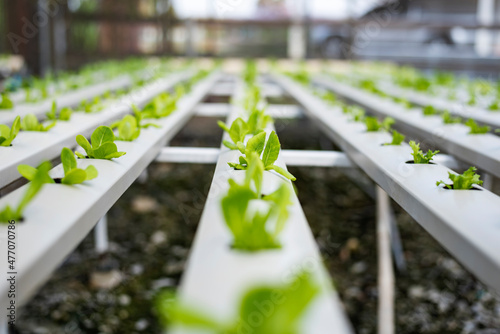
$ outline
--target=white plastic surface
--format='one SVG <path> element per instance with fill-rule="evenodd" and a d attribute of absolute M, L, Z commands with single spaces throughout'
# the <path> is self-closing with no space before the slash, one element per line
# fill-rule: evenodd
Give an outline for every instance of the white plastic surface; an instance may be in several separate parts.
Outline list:
<path fill-rule="evenodd" d="M 351 121 L 340 109 L 331 107 L 286 77 L 275 75 L 275 79 L 304 106 L 309 116 L 334 140 L 356 165 L 362 169 L 438 241 L 465 266 L 496 293 L 500 293 L 500 213 L 500 197 L 484 189 L 480 190 L 449 190 L 436 186 L 436 181 L 443 180 L 449 183 L 448 176 L 449 169 L 440 165 L 414 165 L 404 163 L 411 159 L 411 148 L 406 144 L 399 146 L 382 146 L 382 144 L 390 141 L 391 136 L 384 132 L 366 132 L 364 124 Z"/>

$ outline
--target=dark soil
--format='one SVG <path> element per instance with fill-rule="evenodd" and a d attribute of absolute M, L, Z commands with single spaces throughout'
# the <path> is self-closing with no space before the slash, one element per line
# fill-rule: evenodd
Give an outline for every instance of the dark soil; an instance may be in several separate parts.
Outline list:
<path fill-rule="evenodd" d="M 158 164 L 149 167 L 149 181 L 145 184 L 134 183 L 109 212 L 108 221 L 111 250 L 103 259 L 94 252 L 92 233 L 83 241 L 32 300 L 22 309 L 17 328 L 19 333 L 161 333 L 161 328 L 153 311 L 154 296 L 161 288 L 175 288 L 179 283 L 212 178 L 214 166 Z M 375 201 L 339 170 L 324 168 L 289 168 L 298 179 L 296 184 L 301 202 L 329 270 L 352 323 L 358 333 L 375 333 L 377 317 L 377 259 Z M 468 273 L 431 237 L 407 214 L 394 204 L 407 264 L 407 273 L 396 272 L 397 299 L 396 304 L 397 333 L 472 333 L 489 334 L 500 333 L 500 303 L 487 289 Z M 286 121 L 286 127 L 276 124 L 284 148 L 303 149 L 331 149 L 335 148 L 312 124 L 302 121 Z M 171 143 L 219 147 L 220 135 L 213 119 L 196 119 Z M 103 267 L 108 270 L 113 269 L 121 275 L 122 282 L 112 289 L 97 289 L 91 278 L 92 274 Z"/>

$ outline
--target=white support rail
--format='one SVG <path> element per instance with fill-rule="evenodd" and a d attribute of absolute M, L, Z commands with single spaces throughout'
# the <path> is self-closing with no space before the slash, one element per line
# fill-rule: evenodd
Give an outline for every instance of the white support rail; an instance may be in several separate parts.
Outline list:
<path fill-rule="evenodd" d="M 214 73 L 193 87 L 193 91 L 178 101 L 178 109 L 169 116 L 156 121 L 161 128 L 149 128 L 142 131 L 140 137 L 134 142 L 116 142 L 119 150 L 127 152 L 125 156 L 112 161 L 91 159 L 78 160 L 79 167 L 84 168 L 89 165 L 94 165 L 100 173 L 98 177 L 81 185 L 69 186 L 58 184 L 47 184 L 25 210 L 23 222 L 17 224 L 16 231 L 19 238 L 16 249 L 17 261 L 16 265 L 17 275 L 17 305 L 24 303 L 48 277 L 51 273 L 88 233 L 96 223 L 153 160 L 164 146 L 192 116 L 195 105 L 205 97 L 209 90 L 220 76 L 220 73 Z M 0 200 L 0 207 L 10 204 L 16 204 L 27 187 L 23 186 Z M 7 305 L 8 282 L 0 279 L 0 305 Z M 0 225 L 0 240 L 6 240 L 7 229 L 6 225 Z M 52 171 L 54 177 L 60 176 L 62 168 L 61 164 Z M 6 259 L 1 258 L 0 263 L 4 269 Z"/>
<path fill-rule="evenodd" d="M 220 82 L 211 90 L 209 95 L 216 96 L 224 96 L 222 97 L 232 96 L 234 89 L 231 83 L 227 82 Z M 262 88 L 261 92 L 264 97 L 280 97 L 284 94 L 281 88 L 273 84 L 265 83 L 261 83 L 260 86 Z"/>
<path fill-rule="evenodd" d="M 364 91 L 360 89 L 330 80 L 326 78 L 315 78 L 317 83 L 357 103 L 379 115 L 389 116 L 395 119 L 397 124 L 402 130 L 420 138 L 424 138 L 425 142 L 441 149 L 463 161 L 482 169 L 500 178 L 500 137 L 491 134 L 469 135 L 469 127 L 462 124 L 444 124 L 440 116 L 424 116 L 420 110 L 409 110 L 394 102 Z"/>
<path fill-rule="evenodd" d="M 384 190 L 377 186 L 377 217 L 378 273 L 378 334 L 391 334 L 395 333 L 394 304 L 395 300 L 395 280 L 392 260 L 391 255 L 391 231 L 390 200 Z"/>
<path fill-rule="evenodd" d="M 500 127 L 500 113 L 496 111 L 491 111 L 475 106 L 470 106 L 464 103 L 448 100 L 444 98 L 422 93 L 408 89 L 400 88 L 393 84 L 382 84 L 382 89 L 389 94 L 396 96 L 402 97 L 415 104 L 423 106 L 431 105 L 440 110 L 447 110 L 452 114 L 465 118 L 471 118 L 481 123 L 496 127 Z"/>
<path fill-rule="evenodd" d="M 241 183 L 245 172 L 232 170 L 226 163 L 238 160 L 239 152 L 222 148 L 218 160 L 213 180 L 199 225 L 180 287 L 180 298 L 186 302 L 223 319 L 236 319 L 240 300 L 245 292 L 257 284 L 270 283 L 284 284 L 294 274 L 306 269 L 314 272 L 320 280 L 324 292 L 314 301 L 301 324 L 301 332 L 310 334 L 339 333 L 353 333 L 336 294 L 332 289 L 330 281 L 321 261 L 318 249 L 296 195 L 293 196 L 289 220 L 281 236 L 282 249 L 248 254 L 230 249 L 232 237 L 225 223 L 221 210 L 221 200 L 228 190 L 228 179 L 232 178 Z M 265 172 L 263 184 L 265 193 L 272 192 L 284 182 L 292 187 L 290 182 L 271 172 Z M 242 110 L 234 106 L 227 122 L 231 123 Z M 279 166 L 286 168 L 281 157 L 276 161 Z M 171 331 L 175 333 L 188 333 L 178 328 Z M 223 139 L 230 139 L 226 133 Z M 241 88 L 238 84 L 237 95 Z"/>
<path fill-rule="evenodd" d="M 0 124 L 11 125 L 17 116 L 21 116 L 21 118 L 29 113 L 33 113 L 38 117 L 42 117 L 47 112 L 51 110 L 52 102 L 56 101 L 58 108 L 69 107 L 73 106 L 84 100 L 98 96 L 109 90 L 116 90 L 131 86 L 133 82 L 129 76 L 124 75 L 110 80 L 76 90 L 60 96 L 58 96 L 53 99 L 46 99 L 37 103 L 25 103 L 15 105 L 13 109 L 9 110 L 0 110 Z"/>
<path fill-rule="evenodd" d="M 448 179 L 449 169 L 437 164 L 433 165 L 423 165 L 405 164 L 411 157 L 411 148 L 405 143 L 399 146 L 385 146 L 381 145 L 391 141 L 391 136 L 384 132 L 367 132 L 364 124 L 352 121 L 338 108 L 332 107 L 288 78 L 280 75 L 274 75 L 275 80 L 303 105 L 307 113 L 318 125 L 349 157 L 357 165 L 364 171 L 438 241 L 466 267 L 494 291 L 500 294 L 500 242 L 500 226 L 499 222 L 500 212 L 500 197 L 484 189 L 478 190 L 449 190 L 436 186 L 436 181 Z"/>
<path fill-rule="evenodd" d="M 73 147 L 76 145 L 75 138 L 79 133 L 87 137 L 98 126 L 108 124 L 115 120 L 132 111 L 131 105 L 135 104 L 140 107 L 160 93 L 169 89 L 179 82 L 192 76 L 192 71 L 171 74 L 166 78 L 160 79 L 137 90 L 123 97 L 113 105 L 98 113 L 84 114 L 86 113 L 73 113 L 70 121 L 65 122 L 61 121 L 56 124 L 56 126 L 47 132 L 39 132 L 21 131 L 13 142 L 13 146 L 9 147 L 0 147 L 0 188 L 4 187 L 20 177 L 16 167 L 20 164 L 27 164 L 32 166 L 36 166 L 44 160 L 50 160 L 55 158 L 60 154 L 62 147 Z"/>
<path fill-rule="evenodd" d="M 288 166 L 326 167 L 349 168 L 357 168 L 343 152 L 331 151 L 284 150 L 283 150 L 281 150 L 281 157 Z M 159 163 L 182 163 L 205 164 L 215 164 L 218 160 L 219 155 L 221 151 L 217 148 L 178 147 L 166 147 L 161 150 L 155 161 Z M 433 159 L 438 163 L 453 169 L 459 168 L 460 164 L 451 156 L 440 154 Z"/>
<path fill-rule="evenodd" d="M 303 116 L 303 114 L 300 109 L 300 108 L 294 105 L 285 105 L 271 104 L 266 107 L 266 113 L 276 119 L 294 119 Z M 196 108 L 196 115 L 202 117 L 226 117 L 229 112 L 230 108 L 229 104 L 223 103 L 201 103 Z"/>

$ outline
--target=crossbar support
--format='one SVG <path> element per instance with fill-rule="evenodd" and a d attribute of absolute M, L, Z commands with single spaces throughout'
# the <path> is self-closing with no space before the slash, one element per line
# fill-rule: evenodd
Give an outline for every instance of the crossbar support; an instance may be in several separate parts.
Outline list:
<path fill-rule="evenodd" d="M 395 280 L 391 254 L 391 225 L 390 202 L 389 197 L 381 187 L 377 186 L 377 232 L 378 254 L 378 331 L 379 334 L 394 334 L 394 314 Z"/>

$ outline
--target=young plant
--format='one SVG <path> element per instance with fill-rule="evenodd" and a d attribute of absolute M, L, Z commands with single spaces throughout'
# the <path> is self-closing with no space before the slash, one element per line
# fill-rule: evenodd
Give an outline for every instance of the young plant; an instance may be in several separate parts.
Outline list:
<path fill-rule="evenodd" d="M 4 209 L 0 211 L 0 222 L 7 223 L 12 220 L 16 221 L 20 221 L 23 217 L 24 210 L 31 201 L 39 192 L 42 188 L 44 184 L 53 182 L 48 173 L 51 168 L 50 162 L 43 162 L 38 168 L 32 178 L 32 179 L 18 205 L 16 209 L 8 205 Z"/>
<path fill-rule="evenodd" d="M 495 100 L 495 101 L 491 103 L 488 107 L 488 110 L 493 111 L 500 111 L 500 102 L 499 100 Z"/>
<path fill-rule="evenodd" d="M 490 126 L 484 125 L 486 126 L 480 126 L 472 119 L 470 119 L 464 124 L 470 128 L 469 134 L 484 134 L 488 133 L 491 129 Z"/>
<path fill-rule="evenodd" d="M 457 117 L 452 116 L 450 112 L 446 110 L 445 110 L 442 115 L 442 117 L 444 124 L 452 124 L 461 123 L 462 121 L 462 119 L 461 118 L 457 116 Z"/>
<path fill-rule="evenodd" d="M 20 130 L 21 126 L 20 116 L 17 116 L 14 121 L 10 129 L 7 125 L 1 124 L 0 125 L 0 146 L 11 146 L 12 141 L 15 139 Z"/>
<path fill-rule="evenodd" d="M 399 97 L 393 97 L 393 101 L 397 103 L 402 105 L 403 106 L 407 109 L 409 109 L 413 106 L 412 105 L 407 99 Z"/>
<path fill-rule="evenodd" d="M 467 190 L 472 189 L 474 184 L 481 185 L 484 183 L 480 179 L 480 175 L 476 174 L 475 171 L 478 170 L 474 167 L 470 167 L 469 169 L 462 174 L 456 174 L 449 172 L 449 178 L 452 182 L 451 184 L 447 184 L 443 181 L 437 181 L 436 184 L 438 186 L 442 184 L 448 189 L 459 190 Z"/>
<path fill-rule="evenodd" d="M 405 137 L 404 135 L 395 130 L 393 130 L 392 135 L 392 142 L 390 143 L 386 143 L 383 145 L 402 145 L 400 144 L 404 141 Z"/>
<path fill-rule="evenodd" d="M 265 130 L 265 129 L 268 124 L 273 122 L 273 120 L 271 116 L 265 114 L 265 110 L 263 107 L 262 109 L 254 108 L 251 112 L 247 122 L 248 132 L 250 134 L 251 134 L 255 135 Z"/>
<path fill-rule="evenodd" d="M 88 158 L 93 159 L 103 159 L 110 160 L 114 158 L 118 158 L 126 154 L 126 152 L 118 152 L 117 146 L 114 142 L 115 138 L 114 134 L 111 128 L 106 126 L 99 126 L 93 133 L 91 137 L 91 145 L 88 141 L 84 136 L 78 135 L 76 138 L 77 143 L 87 152 L 87 158 L 79 152 L 74 152 L 78 157 L 82 159 Z"/>
<path fill-rule="evenodd" d="M 262 190 L 263 174 L 265 169 L 264 164 L 257 153 L 253 152 L 248 158 L 248 167 L 245 176 L 245 183 L 239 184 L 233 180 L 229 180 L 230 188 L 227 195 L 223 199 L 221 203 L 225 220 L 234 237 L 233 248 L 245 251 L 255 251 L 280 247 L 277 237 L 282 231 L 289 216 L 288 207 L 291 203 L 291 197 L 289 186 L 284 183 L 274 192 L 266 196 L 262 196 Z M 250 210 L 250 202 L 260 201 L 265 204 L 263 209 L 262 206 L 255 210 Z M 270 231 L 269 222 L 271 218 L 275 218 L 274 231 Z"/>
<path fill-rule="evenodd" d="M 9 98 L 8 94 L 4 92 L 4 93 L 1 94 L 0 109 L 12 109 L 14 108 L 14 104 L 12 100 Z"/>
<path fill-rule="evenodd" d="M 428 116 L 435 115 L 437 114 L 437 110 L 431 105 L 427 105 L 422 109 L 423 115 Z"/>
<path fill-rule="evenodd" d="M 177 106 L 177 98 L 172 97 L 169 93 L 162 93 L 156 97 L 148 104 L 144 108 L 141 115 L 145 118 L 153 118 L 157 119 L 169 116 L 172 112 L 176 110 Z"/>
<path fill-rule="evenodd" d="M 141 130 L 135 117 L 131 115 L 126 115 L 119 123 L 117 126 L 119 135 L 115 140 L 128 141 L 133 141 L 139 137 Z"/>
<path fill-rule="evenodd" d="M 365 110 L 361 108 L 357 107 L 349 109 L 352 111 L 350 111 L 352 118 L 355 122 L 363 122 L 365 118 Z"/>
<path fill-rule="evenodd" d="M 98 112 L 104 109 L 104 106 L 99 96 L 95 96 L 92 100 L 86 101 L 82 101 L 80 105 L 80 106 L 86 114 L 87 113 L 91 113 Z"/>
<path fill-rule="evenodd" d="M 294 334 L 301 333 L 300 326 L 301 319 L 314 300 L 323 292 L 311 272 L 301 271 L 288 283 L 277 285 L 262 285 L 249 289 L 242 297 L 239 303 L 239 311 L 237 317 L 233 320 L 228 322 L 216 319 L 195 307 L 187 305 L 177 300 L 172 292 L 166 291 L 159 294 L 155 300 L 155 309 L 160 318 L 162 324 L 167 327 L 173 325 L 184 328 L 197 330 L 209 334 Z M 265 309 L 265 316 L 261 317 L 262 321 L 254 322 L 250 325 L 246 322 L 257 314 L 262 314 L 263 305 L 272 305 L 272 311 Z M 280 300 L 287 302 L 272 303 L 278 295 Z"/>
<path fill-rule="evenodd" d="M 473 93 L 472 95 L 471 93 L 470 98 L 467 103 L 470 106 L 475 106 L 477 102 L 476 99 L 476 97 Z"/>
<path fill-rule="evenodd" d="M 56 121 L 51 122 L 51 123 L 46 126 L 42 123 L 39 122 L 37 118 L 34 114 L 28 114 L 22 119 L 21 124 L 21 129 L 24 131 L 32 131 L 45 132 L 49 130 L 55 126 L 56 125 Z"/>
<path fill-rule="evenodd" d="M 240 170 L 246 170 L 248 167 L 248 163 L 247 158 L 251 156 L 253 152 L 256 153 L 262 161 L 265 170 L 273 170 L 288 179 L 295 181 L 295 177 L 285 169 L 275 165 L 274 164 L 279 155 L 281 147 L 277 134 L 273 131 L 272 131 L 266 143 L 266 133 L 262 132 L 256 135 L 249 140 L 245 147 L 242 143 L 238 145 L 238 149 L 246 156 L 239 156 L 239 163 L 228 163 L 230 167 Z"/>
<path fill-rule="evenodd" d="M 67 107 L 62 108 L 59 113 L 59 115 L 57 115 L 57 105 L 55 101 L 53 101 L 51 111 L 47 113 L 46 114 L 47 119 L 52 120 L 69 121 L 71 117 L 72 113 L 72 109 Z"/>
<path fill-rule="evenodd" d="M 72 151 L 68 148 L 63 148 L 61 154 L 61 160 L 63 167 L 64 172 L 64 176 L 61 180 L 62 184 L 70 185 L 83 183 L 85 181 L 94 179 L 98 176 L 98 172 L 96 168 L 92 165 L 88 166 L 85 170 L 77 168 L 77 162 L 75 157 Z M 36 175 L 37 171 L 38 170 L 28 165 L 19 165 L 18 168 L 19 173 L 28 180 L 32 181 Z M 49 176 L 46 181 L 46 183 L 55 183 L 55 181 Z"/>
<path fill-rule="evenodd" d="M 244 146 L 244 141 L 245 137 L 249 132 L 247 123 L 241 118 L 238 118 L 232 122 L 230 129 L 226 124 L 221 121 L 218 121 L 218 126 L 228 133 L 232 141 L 232 142 L 225 140 L 223 141 L 223 145 L 232 150 L 236 150 L 240 149 L 240 151 L 244 150 L 245 144 Z"/>
<path fill-rule="evenodd" d="M 393 124 L 395 123 L 394 119 L 390 117 L 386 117 L 381 124 L 376 117 L 366 117 L 364 120 L 368 132 L 375 132 L 383 129 L 384 130 L 388 131 Z"/>
<path fill-rule="evenodd" d="M 412 155 L 414 159 L 414 163 L 417 164 L 429 164 L 430 162 L 437 153 L 439 153 L 439 150 L 434 151 L 430 150 L 424 155 L 422 150 L 421 152 L 420 148 L 420 144 L 418 144 L 414 141 L 410 141 L 409 144 L 413 151 Z"/>

